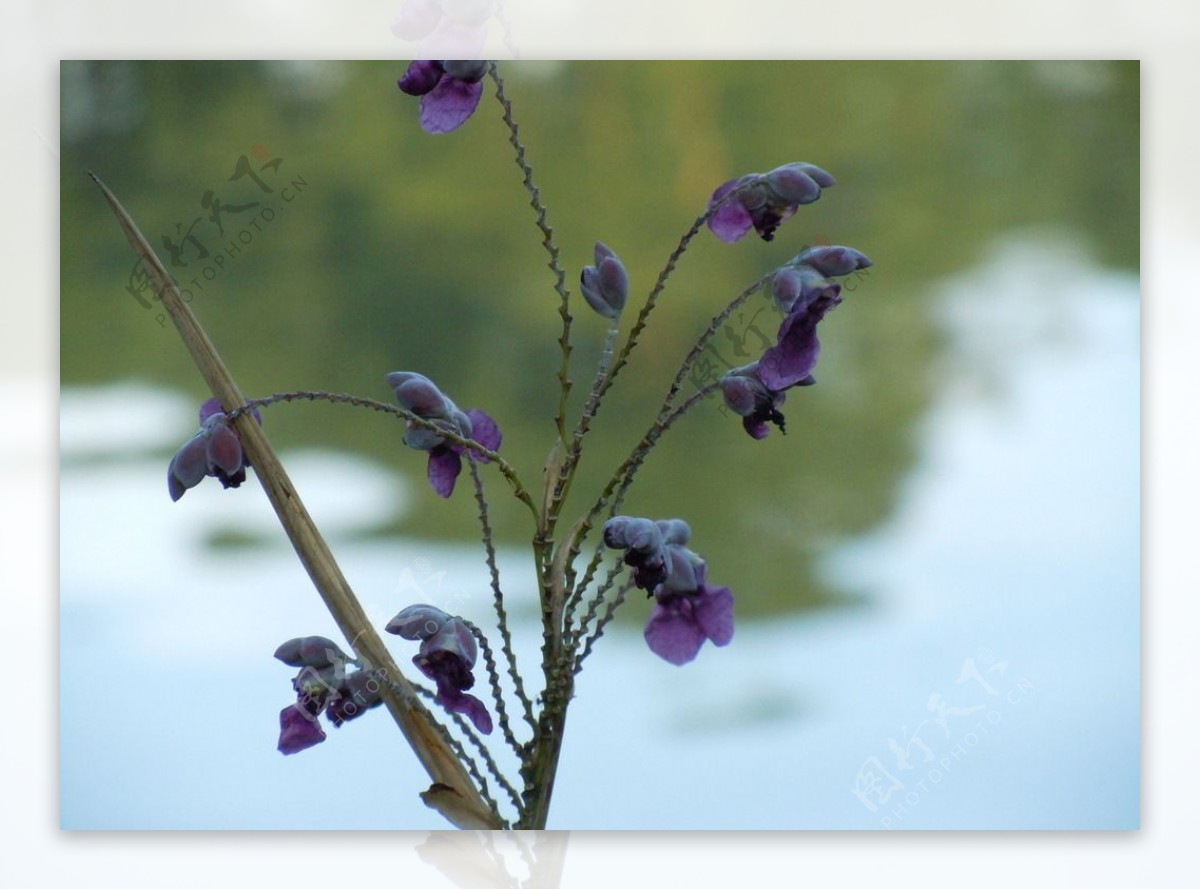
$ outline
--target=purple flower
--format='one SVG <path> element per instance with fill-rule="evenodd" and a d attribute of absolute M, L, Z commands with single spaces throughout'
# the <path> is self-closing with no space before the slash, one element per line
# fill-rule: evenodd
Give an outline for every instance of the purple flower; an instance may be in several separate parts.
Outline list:
<path fill-rule="evenodd" d="M 351 659 L 332 641 L 320 635 L 291 639 L 277 648 L 275 658 L 301 670 L 291 681 L 298 700 L 280 711 L 280 733 L 278 748 L 284 755 L 292 754 L 325 741 L 326 735 L 317 718 L 324 711 L 327 719 L 337 726 L 382 703 L 381 688 L 372 671 L 361 670 L 346 673 L 346 664 Z"/>
<path fill-rule="evenodd" d="M 606 546 L 627 549 L 625 561 L 634 567 L 635 583 L 657 599 L 643 633 L 652 652 L 674 664 L 681 665 L 694 659 L 706 638 L 718 646 L 728 645 L 733 635 L 733 597 L 728 588 L 706 586 L 706 561 L 685 546 L 690 539 L 691 529 L 682 519 L 652 520 L 618 515 L 604 525 L 603 535 Z"/>
<path fill-rule="evenodd" d="M 420 124 L 425 131 L 434 134 L 444 134 L 457 129 L 472 115 L 479 103 L 483 90 L 482 79 L 487 71 L 488 62 L 484 61 L 419 60 L 411 63 L 405 73 L 398 81 L 399 88 L 407 94 L 420 97 Z"/>
<path fill-rule="evenodd" d="M 401 406 L 422 418 L 433 421 L 443 429 L 465 438 L 472 438 L 491 452 L 501 447 L 502 435 L 495 421 L 479 408 L 463 412 L 426 377 L 414 372 L 399 371 L 390 373 L 385 377 Z M 456 443 L 449 442 L 434 430 L 418 427 L 409 421 L 404 441 L 409 447 L 428 452 L 427 478 L 436 493 L 445 499 L 451 495 L 462 466 L 461 456 L 467 449 Z M 490 459 L 481 452 L 472 451 L 471 456 L 477 461 L 486 462 Z"/>
<path fill-rule="evenodd" d="M 652 651 L 672 664 L 681 665 L 694 660 L 706 638 L 718 647 L 727 645 L 732 639 L 734 627 L 733 614 L 733 596 L 727 587 L 711 587 L 702 583 L 690 591 L 655 593 L 656 601 L 644 631 L 644 638 Z"/>
<path fill-rule="evenodd" d="M 709 229 L 721 240 L 731 243 L 738 241 L 753 227 L 764 241 L 771 241 L 778 226 L 793 215 L 800 205 L 811 203 L 821 197 L 822 189 L 835 185 L 834 177 L 824 170 L 809 163 L 795 162 L 774 169 L 766 174 L 750 174 L 724 183 L 715 190 L 707 206 L 711 209 L 732 193 L 737 193 L 719 206 L 708 220 Z"/>
<path fill-rule="evenodd" d="M 779 330 L 776 345 L 766 350 L 758 363 L 757 377 L 770 391 L 778 393 L 799 384 L 811 375 L 819 357 L 820 345 L 816 335 L 817 326 L 827 313 L 841 303 L 840 289 L 835 286 L 822 292 L 806 303 L 801 303 L 786 317 Z"/>
<path fill-rule="evenodd" d="M 785 392 L 770 390 L 762 381 L 759 374 L 759 361 L 734 369 L 721 376 L 720 385 L 726 406 L 743 418 L 743 425 L 748 434 L 755 439 L 765 438 L 769 432 L 768 422 L 777 426 L 786 434 L 784 415 L 778 410 L 785 400 Z M 805 386 L 815 384 L 815 379 L 811 375 L 794 385 Z"/>
<path fill-rule="evenodd" d="M 421 646 L 412 663 L 427 677 L 435 681 L 437 689 L 435 700 L 448 710 L 466 716 L 482 734 L 491 734 L 493 722 L 482 701 L 465 692 L 474 685 L 473 667 L 477 657 L 477 646 L 471 630 L 462 619 L 429 605 L 417 604 L 402 610 L 388 624 L 385 630 L 410 640 L 421 640 Z"/>
<path fill-rule="evenodd" d="M 842 287 L 829 278 L 848 275 L 872 265 L 870 259 L 856 249 L 835 245 L 807 248 L 778 270 L 771 279 L 771 295 L 775 305 L 787 314 L 778 332 L 776 344 L 766 350 L 758 361 L 729 371 L 721 377 L 720 384 L 725 404 L 742 418 L 747 433 L 756 439 L 763 439 L 769 432 L 769 424 L 775 424 L 784 432 L 784 416 L 779 410 L 790 388 L 815 384 L 813 373 L 821 350 L 816 330 L 821 320 L 842 301 Z"/>
<path fill-rule="evenodd" d="M 614 252 L 601 242 L 597 242 L 594 251 L 595 265 L 585 267 L 581 274 L 581 291 L 588 304 L 599 314 L 610 319 L 616 319 L 620 314 L 625 304 L 628 291 L 628 278 L 625 268 Z"/>
<path fill-rule="evenodd" d="M 244 454 L 240 442 L 218 400 L 210 397 L 201 407 L 199 414 L 201 428 L 174 455 L 168 468 L 168 490 L 173 501 L 178 501 L 188 489 L 196 486 L 207 476 L 218 478 L 226 489 L 239 487 L 246 478 L 245 469 L 251 464 Z M 251 409 L 253 416 L 261 425 L 261 417 L 257 409 Z"/>

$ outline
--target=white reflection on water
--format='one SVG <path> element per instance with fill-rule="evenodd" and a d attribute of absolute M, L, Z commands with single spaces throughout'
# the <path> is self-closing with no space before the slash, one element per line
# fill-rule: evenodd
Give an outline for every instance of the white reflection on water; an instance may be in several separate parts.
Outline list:
<path fill-rule="evenodd" d="M 635 630 L 609 633 L 581 678 L 568 729 L 552 828 L 1128 828 L 1139 824 L 1138 308 L 1136 278 L 1101 270 L 1068 243 L 1028 235 L 1000 245 L 984 264 L 944 286 L 935 305 L 952 345 L 934 367 L 939 395 L 919 430 L 920 456 L 896 514 L 883 529 L 831 551 L 824 565 L 833 584 L 868 590 L 874 607 L 740 625 L 733 645 L 679 670 L 651 656 Z M 290 759 L 274 752 L 278 710 L 288 702 L 289 672 L 269 655 L 287 636 L 334 631 L 255 485 L 232 494 L 204 485 L 173 506 L 166 495 L 164 445 L 147 434 L 120 461 L 96 462 L 100 439 L 89 426 L 106 416 L 65 392 L 61 518 L 62 822 L 70 828 L 438 827 L 414 796 L 423 777 L 388 720 L 368 718 L 331 733 L 327 743 Z M 482 624 L 490 617 L 486 572 L 476 548 L 408 540 L 383 543 L 344 539 L 334 546 L 345 571 L 378 625 L 416 598 L 449 605 Z M 334 539 L 424 502 L 390 471 L 338 454 L 285 455 L 299 490 Z M 538 636 L 525 553 L 501 553 L 526 671 L 536 668 Z M 271 541 L 270 546 L 213 552 L 205 542 L 231 526 Z M 122 418 L 170 403 L 162 394 L 123 405 Z"/>

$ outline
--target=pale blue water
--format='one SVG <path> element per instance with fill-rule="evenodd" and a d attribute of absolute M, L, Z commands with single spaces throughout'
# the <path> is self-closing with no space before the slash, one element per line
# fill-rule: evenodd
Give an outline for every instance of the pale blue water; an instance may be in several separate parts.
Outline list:
<path fill-rule="evenodd" d="M 895 516 L 869 536 L 829 549 L 823 566 L 833 584 L 868 596 L 865 607 L 739 624 L 733 644 L 679 670 L 650 655 L 635 628 L 609 632 L 581 678 L 570 718 L 551 828 L 1135 828 L 1139 823 L 1139 308 L 1137 278 L 1101 269 L 1071 242 L 1039 237 L 1015 236 L 962 278 L 942 283 L 934 292 L 950 346 L 930 368 L 901 371 L 936 375 L 939 396 L 917 432 L 920 457 Z M 64 828 L 439 828 L 439 821 L 414 795 L 428 784 L 393 725 L 381 712 L 332 732 L 327 743 L 288 759 L 275 752 L 278 710 L 289 702 L 289 669 L 270 658 L 275 645 L 290 636 L 334 630 L 255 484 L 233 495 L 202 485 L 177 505 L 166 497 L 164 453 L 190 432 L 194 407 L 179 394 L 112 389 L 63 393 L 61 529 L 61 819 Z M 417 541 L 363 542 L 354 533 L 422 502 L 402 478 L 344 454 L 283 454 L 297 485 L 377 624 L 417 598 L 450 605 L 484 625 L 490 613 L 486 574 L 476 548 Z M 529 591 L 509 581 L 521 662 L 533 672 L 539 633 Z M 211 550 L 208 536 L 231 528 L 269 541 L 263 547 Z M 510 579 L 529 576 L 524 552 L 502 553 L 501 570 Z M 105 433 L 115 415 L 122 417 L 123 443 Z"/>

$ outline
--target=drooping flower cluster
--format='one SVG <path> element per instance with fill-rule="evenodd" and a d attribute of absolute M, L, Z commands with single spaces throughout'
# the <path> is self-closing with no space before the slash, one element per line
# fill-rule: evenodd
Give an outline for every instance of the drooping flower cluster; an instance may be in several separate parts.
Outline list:
<path fill-rule="evenodd" d="M 246 468 L 251 465 L 244 453 L 240 442 L 218 400 L 210 397 L 201 407 L 199 414 L 200 428 L 173 456 L 168 468 L 168 490 L 173 501 L 178 501 L 188 489 L 195 487 L 207 476 L 217 477 L 225 489 L 239 487 L 246 478 Z M 261 425 L 261 417 L 256 408 L 250 412 Z"/>
<path fill-rule="evenodd" d="M 726 646 L 733 637 L 733 597 L 729 588 L 706 585 L 706 561 L 685 546 L 690 539 L 691 529 L 682 519 L 656 520 L 617 515 L 604 524 L 603 537 L 607 547 L 625 550 L 625 562 L 633 568 L 635 584 L 654 596 L 656 601 L 644 631 L 644 638 L 653 652 L 673 664 L 680 665 L 693 661 L 706 639 L 718 646 Z"/>
<path fill-rule="evenodd" d="M 733 191 L 737 193 L 718 207 L 708 220 L 708 227 L 721 240 L 731 243 L 740 240 L 752 227 L 764 241 L 772 241 L 777 227 L 793 215 L 800 205 L 811 203 L 820 198 L 823 189 L 835 185 L 833 176 L 821 168 L 808 163 L 794 162 L 779 167 L 765 174 L 749 174 L 722 184 L 714 191 L 708 205 L 711 210 Z"/>
<path fill-rule="evenodd" d="M 405 93 L 420 98 L 420 124 L 425 131 L 434 134 L 445 134 L 460 127 L 476 110 L 483 92 L 482 80 L 489 64 L 485 61 L 419 60 L 411 63 L 398 82 L 398 87 Z"/>
<path fill-rule="evenodd" d="M 421 647 L 412 662 L 424 675 L 435 682 L 437 688 L 436 701 L 448 710 L 465 715 L 482 734 L 490 734 L 493 728 L 492 718 L 481 700 L 465 692 L 474 685 L 473 669 L 477 656 L 477 645 L 471 630 L 461 618 L 449 614 L 431 605 L 415 604 L 401 611 L 386 626 L 387 631 L 408 640 L 421 640 Z"/>
<path fill-rule="evenodd" d="M 772 300 L 785 314 L 775 345 L 767 349 L 758 361 L 731 370 L 722 376 L 720 383 L 726 405 L 743 418 L 744 429 L 756 440 L 768 435 L 770 422 L 784 430 L 784 416 L 779 410 L 788 389 L 815 384 L 812 374 L 821 350 L 816 331 L 818 323 L 842 301 L 840 285 L 831 281 L 831 277 L 844 276 L 871 265 L 871 261 L 858 250 L 842 246 L 819 246 L 804 250 L 776 272 L 771 281 Z"/>
<path fill-rule="evenodd" d="M 594 252 L 595 265 L 584 267 L 581 274 L 581 292 L 589 306 L 602 316 L 611 319 L 619 317 L 627 298 L 629 283 L 626 271 L 620 260 L 613 251 L 601 242 L 596 242 Z"/>
<path fill-rule="evenodd" d="M 274 656 L 286 664 L 301 669 L 292 682 L 298 700 L 280 711 L 280 733 L 278 748 L 283 754 L 293 754 L 322 742 L 327 738 L 318 720 L 321 713 L 336 727 L 379 705 L 382 701 L 380 684 L 371 671 L 361 670 L 346 672 L 349 657 L 332 641 L 320 635 L 290 639 L 278 647 Z"/>
<path fill-rule="evenodd" d="M 464 438 L 472 439 L 493 452 L 500 447 L 502 435 L 494 420 L 479 408 L 462 412 L 429 378 L 415 372 L 397 371 L 386 375 L 387 382 L 393 389 L 399 405 L 422 418 L 433 421 L 441 428 Z M 417 426 L 410 421 L 403 441 L 408 446 L 428 453 L 427 477 L 434 491 L 443 498 L 451 496 L 462 467 L 462 455 L 467 449 L 440 436 L 435 431 Z M 488 462 L 486 455 L 472 450 L 471 457 L 479 462 Z"/>

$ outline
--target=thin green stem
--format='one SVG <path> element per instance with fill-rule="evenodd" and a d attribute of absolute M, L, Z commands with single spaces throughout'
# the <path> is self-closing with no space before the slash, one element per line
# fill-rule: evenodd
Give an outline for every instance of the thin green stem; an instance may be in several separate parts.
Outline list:
<path fill-rule="evenodd" d="M 487 639 L 477 625 L 464 619 L 463 623 L 468 627 L 475 638 L 484 658 L 485 665 L 492 691 L 497 713 L 497 721 L 500 726 L 503 737 L 518 758 L 522 758 L 523 750 L 512 732 L 504 700 L 495 658 Z"/>
<path fill-rule="evenodd" d="M 571 645 L 574 646 L 587 630 L 588 625 L 596 616 L 606 594 L 616 579 L 626 568 L 624 562 L 618 562 L 611 567 L 604 581 L 599 584 L 595 593 L 589 602 L 586 612 L 580 620 L 578 628 L 571 638 Z M 581 588 L 574 591 L 567 607 L 567 616 L 569 621 L 574 611 L 582 601 L 586 590 Z"/>
<path fill-rule="evenodd" d="M 558 341 L 561 353 L 560 367 L 557 375 L 560 385 L 560 398 L 555 422 L 560 439 L 566 441 L 566 416 L 568 397 L 572 384 L 568 376 L 570 355 L 572 350 L 570 343 L 570 329 L 573 320 L 569 310 L 569 292 L 565 285 L 565 273 L 560 262 L 559 251 L 553 237 L 553 230 L 547 220 L 547 210 L 541 199 L 539 190 L 533 180 L 533 170 L 526 158 L 525 149 L 520 139 L 519 128 L 512 114 L 512 105 L 506 94 L 503 79 L 499 76 L 497 63 L 491 62 L 487 71 L 495 86 L 497 99 L 502 109 L 503 120 L 508 130 L 509 141 L 515 151 L 515 160 L 523 175 L 522 183 L 530 198 L 530 203 L 535 212 L 535 223 L 542 236 L 542 245 L 549 257 L 548 266 L 554 274 L 554 287 L 560 298 L 559 314 L 562 320 L 562 330 Z"/>
<path fill-rule="evenodd" d="M 720 386 L 715 380 L 698 391 L 668 413 L 659 415 L 627 458 L 618 468 L 579 525 L 571 542 L 566 564 L 572 566 L 582 543 L 600 513 L 609 505 L 609 515 L 615 515 L 638 470 L 659 438 L 681 417 L 693 406 L 712 393 Z M 602 548 L 598 546 L 596 553 L 586 570 L 578 588 L 586 590 L 593 577 L 602 557 Z M 569 570 L 568 586 L 574 587 L 574 572 Z"/>
<path fill-rule="evenodd" d="M 591 654 L 594 646 L 603 634 L 604 629 L 614 616 L 617 610 L 621 606 L 630 590 L 634 588 L 634 583 L 630 581 L 620 587 L 615 597 L 609 604 L 594 630 L 587 639 L 583 649 L 574 663 L 573 671 L 576 675 L 581 671 L 584 660 Z"/>
<path fill-rule="evenodd" d="M 234 420 L 254 407 L 265 407 L 276 403 L 306 400 L 346 404 L 391 414 L 410 422 L 414 426 L 436 432 L 444 439 L 483 456 L 494 462 L 513 488 L 515 496 L 529 507 L 536 521 L 539 515 L 531 497 L 513 468 L 499 455 L 473 439 L 461 436 L 448 430 L 436 422 L 419 416 L 408 410 L 369 398 L 340 393 L 318 391 L 299 390 L 279 393 L 248 401 L 229 412 L 229 419 Z"/>
<path fill-rule="evenodd" d="M 734 312 L 765 285 L 776 272 L 772 271 L 761 277 L 742 291 L 720 312 L 713 317 L 708 326 L 695 343 L 682 363 L 663 401 L 660 411 L 660 415 L 668 411 L 693 365 L 702 353 L 712 338 Z"/>
<path fill-rule="evenodd" d="M 596 372 L 587 402 L 573 434 L 566 458 L 561 464 L 548 505 L 545 519 L 546 535 L 552 537 L 562 504 L 565 500 L 582 454 L 582 444 L 590 426 L 591 420 L 595 415 L 601 389 L 613 358 L 616 339 L 619 333 L 619 320 L 613 318 L 598 363 Z"/>

